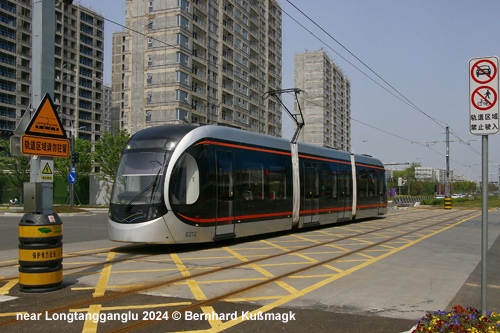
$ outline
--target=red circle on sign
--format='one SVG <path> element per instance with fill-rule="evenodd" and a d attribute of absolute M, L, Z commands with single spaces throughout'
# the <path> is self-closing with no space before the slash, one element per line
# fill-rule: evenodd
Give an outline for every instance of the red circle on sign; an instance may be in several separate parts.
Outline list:
<path fill-rule="evenodd" d="M 471 96 L 471 101 L 475 108 L 479 110 L 484 110 L 482 111 L 488 110 L 494 106 L 496 104 L 497 100 L 497 94 L 495 90 L 488 86 L 481 86 L 474 90 L 474 91 Z M 487 98 L 478 93 L 480 89 L 487 89 L 492 92 L 494 99 L 492 102 L 487 101 Z M 479 105 L 475 103 L 474 97 L 477 93 L 481 98 L 481 101 L 478 103 L 482 103 L 484 100 L 485 102 L 485 106 Z"/>
<path fill-rule="evenodd" d="M 494 79 L 497 74 L 497 68 L 495 64 L 491 61 L 487 59 L 482 59 L 474 64 L 472 67 L 471 72 L 471 76 L 474 81 L 480 84 L 484 84 L 490 82 Z M 493 70 L 493 74 L 491 71 L 491 68 L 487 65 L 478 66 L 480 65 L 478 64 L 483 63 L 483 62 L 488 63 L 492 66 Z M 480 75 L 485 75 L 487 79 L 484 81 L 479 80 L 479 76 L 482 76 Z"/>

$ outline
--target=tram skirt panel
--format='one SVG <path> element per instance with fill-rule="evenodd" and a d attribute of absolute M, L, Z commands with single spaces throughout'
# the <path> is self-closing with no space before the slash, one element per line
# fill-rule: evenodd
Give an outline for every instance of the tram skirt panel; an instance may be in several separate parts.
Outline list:
<path fill-rule="evenodd" d="M 58 215 L 54 214 L 25 214 L 19 224 L 19 290 L 22 292 L 32 292 L 30 293 L 53 291 L 61 288 L 62 282 L 62 222 Z"/>

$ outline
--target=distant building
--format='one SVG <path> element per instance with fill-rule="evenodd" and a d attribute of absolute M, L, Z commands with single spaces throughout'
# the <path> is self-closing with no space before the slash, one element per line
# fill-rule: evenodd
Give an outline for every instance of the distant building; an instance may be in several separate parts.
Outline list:
<path fill-rule="evenodd" d="M 299 141 L 346 151 L 351 151 L 351 122 L 350 83 L 345 75 L 333 62 L 323 50 L 295 55 L 294 65 L 295 81 L 294 87 L 306 92 L 299 99 L 306 124 L 297 140 Z M 296 105 L 295 112 L 299 113 Z"/>
<path fill-rule="evenodd" d="M 446 177 L 447 173 L 446 169 L 436 169 L 435 172 L 435 176 L 434 180 L 440 183 L 445 183 L 446 181 Z M 450 170 L 450 177 L 449 175 L 450 181 L 453 181 L 453 170 Z"/>
<path fill-rule="evenodd" d="M 432 181 L 433 179 L 433 168 L 429 167 L 415 167 L 415 179 L 419 180 L 420 181 Z"/>
<path fill-rule="evenodd" d="M 122 103 L 121 126 L 132 134 L 146 127 L 172 123 L 187 123 L 224 124 L 255 132 L 281 137 L 282 116 L 280 104 L 272 99 L 262 97 L 270 90 L 281 89 L 282 73 L 282 13 L 279 3 L 274 0 L 195 0 L 156 0 L 152 1 L 136 0 L 126 0 L 126 25 L 131 29 L 113 38 L 113 85 L 114 103 Z"/>
<path fill-rule="evenodd" d="M 104 17 L 80 5 L 67 5 L 60 1 L 56 2 L 56 19 L 54 68 L 54 93 L 52 99 L 57 109 L 63 116 L 61 120 L 69 136 L 73 128 L 76 137 L 94 142 L 100 139 L 103 131 L 104 94 L 103 83 Z M 32 1 L 27 1 L 0 0 L 0 131 L 4 137 L 10 136 L 27 109 L 36 109 L 37 105 L 31 105 L 32 53 Z"/>

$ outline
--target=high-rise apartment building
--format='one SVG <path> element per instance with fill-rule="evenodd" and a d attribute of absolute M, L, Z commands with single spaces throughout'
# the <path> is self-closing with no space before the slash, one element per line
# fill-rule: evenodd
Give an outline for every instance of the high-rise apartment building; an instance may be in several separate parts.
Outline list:
<path fill-rule="evenodd" d="M 103 108 L 103 70 L 104 20 L 102 16 L 80 5 L 69 5 L 59 2 L 56 6 L 54 93 L 52 97 L 55 105 L 63 115 L 62 121 L 69 136 L 74 128 L 77 137 L 92 141 L 98 140 L 102 134 Z M 0 0 L 0 129 L 7 136 L 11 135 L 23 114 L 28 108 L 36 109 L 37 105 L 30 105 L 31 97 L 32 21 L 32 0 Z"/>
<path fill-rule="evenodd" d="M 299 136 L 298 141 L 350 152 L 351 146 L 351 131 L 350 82 L 343 73 L 333 62 L 324 51 L 317 51 L 294 55 L 294 87 L 304 90 L 305 94 L 301 94 L 299 99 L 304 117 L 305 125 Z"/>
<path fill-rule="evenodd" d="M 281 89 L 281 42 L 281 9 L 275 0 L 154 0 L 150 1 L 126 0 L 126 26 L 131 29 L 124 32 L 125 39 L 116 34 L 113 50 L 122 56 L 113 55 L 113 61 L 120 63 L 121 67 L 113 65 L 113 89 L 115 103 L 119 103 L 114 87 L 123 87 L 123 108 L 122 127 L 133 133 L 147 127 L 170 123 L 182 123 L 186 122 L 224 124 L 275 136 L 281 136 L 281 109 L 277 101 L 262 98 L 269 89 Z"/>

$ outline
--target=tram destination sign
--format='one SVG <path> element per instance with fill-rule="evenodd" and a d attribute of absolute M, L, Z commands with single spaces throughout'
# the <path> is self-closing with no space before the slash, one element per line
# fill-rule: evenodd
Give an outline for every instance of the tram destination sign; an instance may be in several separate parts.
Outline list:
<path fill-rule="evenodd" d="M 500 109 L 499 106 L 499 80 L 498 76 L 499 66 L 499 59 L 495 56 L 482 58 L 474 58 L 469 61 L 469 109 L 470 133 L 474 135 L 485 135 L 498 134 L 500 125 L 499 118 Z"/>

